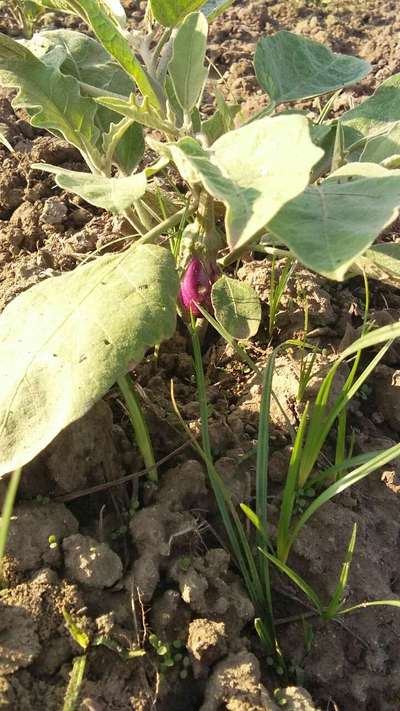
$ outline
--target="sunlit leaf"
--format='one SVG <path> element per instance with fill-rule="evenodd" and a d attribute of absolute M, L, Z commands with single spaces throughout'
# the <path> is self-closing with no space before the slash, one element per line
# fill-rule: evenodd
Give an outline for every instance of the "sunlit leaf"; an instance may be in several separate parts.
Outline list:
<path fill-rule="evenodd" d="M 205 0 L 150 0 L 150 4 L 153 15 L 158 22 L 165 27 L 174 27 L 180 24 L 188 14 L 200 8 L 204 1 Z"/>
<path fill-rule="evenodd" d="M 255 56 L 255 69 L 258 82 L 267 93 L 275 104 L 309 98 L 332 92 L 342 87 L 354 84 L 367 75 L 372 67 L 365 61 L 353 56 L 333 53 L 330 49 L 321 44 L 309 39 L 287 31 L 281 31 L 272 35 L 261 38 L 257 45 Z"/>
<path fill-rule="evenodd" d="M 64 76 L 58 69 L 48 66 L 35 57 L 28 48 L 0 33 L 0 80 L 4 86 L 18 88 L 18 92 L 12 103 L 15 108 L 24 108 L 30 111 L 32 124 L 37 127 L 56 131 L 62 134 L 67 141 L 78 148 L 83 153 L 93 153 L 98 136 L 98 130 L 95 125 L 96 104 L 90 99 L 81 96 L 77 80 L 70 76 Z"/>
<path fill-rule="evenodd" d="M 208 23 L 204 16 L 200 13 L 190 13 L 185 19 L 178 31 L 173 44 L 173 54 L 168 66 L 168 70 L 175 92 L 176 97 L 182 109 L 190 113 L 196 104 L 201 94 L 207 77 L 208 71 L 204 64 L 207 45 Z"/>
<path fill-rule="evenodd" d="M 258 331 L 261 319 L 261 306 L 259 298 L 253 288 L 247 283 L 223 275 L 214 284 L 212 288 L 211 297 L 215 315 L 220 324 L 226 329 L 231 336 L 238 339 L 247 339 L 255 335 Z"/>
<path fill-rule="evenodd" d="M 247 243 L 267 224 L 283 205 L 303 191 L 308 184 L 311 168 L 323 156 L 323 151 L 312 143 L 306 118 L 297 115 L 262 119 L 225 134 L 214 143 L 211 149 L 205 151 L 195 139 L 185 138 L 167 147 L 183 177 L 191 183 L 201 182 L 206 190 L 217 200 L 224 202 L 227 208 L 225 223 L 228 244 L 232 250 L 242 247 Z"/>
<path fill-rule="evenodd" d="M 285 205 L 269 224 L 269 229 L 308 267 L 330 278 L 339 280 L 343 279 L 350 266 L 375 240 L 380 233 L 396 219 L 400 205 L 400 175 L 375 165 L 353 163 L 334 173 L 318 185 L 308 188 L 300 195 Z M 350 180 L 352 170 L 356 177 Z"/>
<path fill-rule="evenodd" d="M 48 444 L 62 429 L 85 414 L 90 408 L 128 369 L 129 364 L 140 361 L 146 349 L 173 335 L 175 329 L 178 282 L 173 258 L 168 250 L 157 246 L 133 246 L 121 254 L 104 256 L 69 273 L 43 281 L 14 299 L 0 315 L 0 475 L 26 464 Z"/>

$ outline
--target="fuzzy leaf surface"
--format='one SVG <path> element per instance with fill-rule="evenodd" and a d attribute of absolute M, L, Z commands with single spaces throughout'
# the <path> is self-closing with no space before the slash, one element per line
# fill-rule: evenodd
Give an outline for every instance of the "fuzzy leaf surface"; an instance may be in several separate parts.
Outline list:
<path fill-rule="evenodd" d="M 233 4 L 234 0 L 207 0 L 200 8 L 202 13 L 208 18 L 208 22 L 211 22 L 215 19 Z"/>
<path fill-rule="evenodd" d="M 41 0 L 42 5 L 51 8 L 73 13 L 82 18 L 92 30 L 103 47 L 121 66 L 129 76 L 133 78 L 141 94 L 148 97 L 150 103 L 156 107 L 160 106 L 156 87 L 149 77 L 145 69 L 141 64 L 130 47 L 128 40 L 121 28 L 119 20 L 112 12 L 107 2 L 103 0 Z"/>
<path fill-rule="evenodd" d="M 193 138 L 183 138 L 175 144 L 169 144 L 168 149 L 184 179 L 191 183 L 200 182 L 213 197 L 227 206 L 225 224 L 228 245 L 232 250 L 243 247 L 266 225 L 285 203 L 301 193 L 307 186 L 311 169 L 323 155 L 323 151 L 312 143 L 307 118 L 297 115 L 261 119 L 228 133 L 216 141 L 210 150 L 205 150 Z"/>
<path fill-rule="evenodd" d="M 389 171 L 378 165 L 364 164 L 349 164 L 338 170 L 317 186 L 311 187 L 282 208 L 269 225 L 271 232 L 290 248 L 302 263 L 311 269 L 333 279 L 342 280 L 353 262 L 359 258 L 385 228 L 395 220 L 398 214 L 400 205 L 400 171 Z"/>
<path fill-rule="evenodd" d="M 224 275 L 215 282 L 212 288 L 211 297 L 215 315 L 220 324 L 227 330 L 230 335 L 237 339 L 248 339 L 255 335 L 258 331 L 261 319 L 261 306 L 260 301 L 254 289 L 248 284 Z"/>
<path fill-rule="evenodd" d="M 122 254 L 104 256 L 59 277 L 49 278 L 15 298 L 5 309 L 0 317 L 0 475 L 25 465 L 47 445 L 66 426 L 84 415 L 128 368 L 128 363 L 141 361 L 146 349 L 172 336 L 175 328 L 178 281 L 172 256 L 166 249 L 152 245 L 133 246 Z"/>
<path fill-rule="evenodd" d="M 168 70 L 175 92 L 176 97 L 182 109 L 190 113 L 195 106 L 203 89 L 209 71 L 204 65 L 206 55 L 208 28 L 208 24 L 204 15 L 200 13 L 190 13 L 185 19 L 178 31 L 173 44 L 173 54 L 168 66 Z"/>
<path fill-rule="evenodd" d="M 364 162 L 380 163 L 396 155 L 400 155 L 400 121 L 396 122 L 397 123 L 392 124 L 388 131 L 382 135 L 373 137 L 368 140 L 361 155 L 360 160 Z"/>
<path fill-rule="evenodd" d="M 359 81 L 370 72 L 371 66 L 365 61 L 353 56 L 333 53 L 330 49 L 321 44 L 309 39 L 287 31 L 281 31 L 272 35 L 261 38 L 257 45 L 255 56 L 255 69 L 258 82 L 267 93 L 275 104 L 314 97 L 327 93 L 333 92 L 342 87 L 351 85 Z"/>
<path fill-rule="evenodd" d="M 180 24 L 188 14 L 197 10 L 200 8 L 204 1 L 205 0 L 150 0 L 151 9 L 156 20 L 165 27 L 174 27 Z"/>
<path fill-rule="evenodd" d="M 114 213 L 121 213 L 132 205 L 133 201 L 142 197 L 146 191 L 147 180 L 144 172 L 124 178 L 108 178 L 92 174 L 64 169 L 48 164 L 39 163 L 32 166 L 37 169 L 52 173 L 56 176 L 55 180 L 58 186 L 67 191 L 78 195 L 91 204 Z"/>
<path fill-rule="evenodd" d="M 96 104 L 90 99 L 80 95 L 79 84 L 74 77 L 63 75 L 57 68 L 48 66 L 39 60 L 28 48 L 0 33 L 0 80 L 5 86 L 19 89 L 13 101 L 13 107 L 28 109 L 32 117 L 30 122 L 36 127 L 58 131 L 70 143 L 83 152 L 94 147 L 98 137 L 98 131 L 95 125 Z"/>
<path fill-rule="evenodd" d="M 392 125 L 400 120 L 400 72 L 390 77 L 378 87 L 374 94 L 353 109 L 346 112 L 341 116 L 340 121 L 345 128 L 351 131 L 353 141 L 369 135 L 375 135 L 389 129 Z"/>

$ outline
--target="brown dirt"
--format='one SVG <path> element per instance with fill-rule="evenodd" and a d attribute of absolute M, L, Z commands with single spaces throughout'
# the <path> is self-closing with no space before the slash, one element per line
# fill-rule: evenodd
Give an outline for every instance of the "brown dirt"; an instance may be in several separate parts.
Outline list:
<path fill-rule="evenodd" d="M 280 625 L 281 646 L 295 668 L 292 681 L 309 689 L 292 688 L 273 694 L 281 680 L 268 665 L 252 629 L 253 608 L 223 546 L 223 531 L 202 465 L 185 450 L 163 467 L 159 490 L 142 480 L 76 499 L 73 493 L 139 471 L 143 463 L 132 442 L 129 424 L 113 391 L 86 416 L 66 430 L 25 470 L 11 528 L 6 570 L 9 586 L 0 597 L 0 706 L 15 711 L 61 710 L 73 658 L 82 652 L 66 630 L 61 610 L 65 607 L 91 636 L 101 632 L 109 645 L 90 649 L 80 708 L 89 711 L 147 711 L 155 706 L 161 711 L 277 711 L 279 705 L 290 711 L 334 710 L 393 711 L 400 707 L 399 612 L 389 608 L 375 608 L 346 617 L 344 625 L 314 621 L 312 639 L 305 622 Z M 16 152 L 11 155 L 0 145 L 0 310 L 16 295 L 42 279 L 74 268 L 96 249 L 117 249 L 108 243 L 124 234 L 122 222 L 55 188 L 52 179 L 29 168 L 33 162 L 44 161 L 70 168 L 81 168 L 80 155 L 61 141 L 32 130 L 23 114 L 14 115 L 8 94 L 0 95 L 0 119 Z M 358 54 L 372 63 L 374 72 L 358 87 L 341 93 L 334 110 L 346 110 L 388 76 L 400 70 L 398 2 L 370 0 L 327 2 L 237 2 L 212 28 L 210 54 L 231 91 L 250 114 L 266 102 L 255 81 L 251 58 L 259 35 L 281 29 L 299 32 L 331 46 L 333 50 Z M 299 537 L 291 563 L 326 600 L 332 593 L 354 521 L 358 524 L 358 541 L 347 593 L 348 605 L 365 599 L 399 597 L 399 518 L 400 466 L 397 462 L 324 507 Z M 210 430 L 216 465 L 237 502 L 251 500 L 255 460 L 244 457 L 255 444 L 261 389 L 228 347 L 214 339 L 203 348 L 211 407 Z M 340 287 L 299 269 L 291 279 L 276 324 L 274 343 L 299 334 L 303 326 L 302 296 L 306 291 L 314 341 L 326 349 L 317 366 L 322 373 L 336 350 L 354 337 L 360 325 L 365 294 L 358 279 Z M 186 337 L 179 334 L 161 348 L 157 370 L 152 360 L 144 361 L 136 371 L 158 459 L 184 442 L 170 404 L 168 385 L 172 376 L 183 413 L 195 433 L 199 425 L 190 349 Z M 351 407 L 351 425 L 359 452 L 392 445 L 400 432 L 399 384 L 400 352 L 393 346 L 366 391 Z M 286 422 L 277 406 L 272 411 L 271 493 L 270 518 L 274 522 L 290 450 Z M 183 657 L 161 677 L 158 673 L 160 659 L 147 644 L 147 657 L 127 659 L 127 651 L 136 645 L 143 613 L 150 631 L 165 643 L 182 642 Z M 298 363 L 293 353 L 280 357 L 273 385 L 292 424 L 297 424 L 300 412 L 296 402 Z M 371 283 L 371 300 L 377 324 L 399 319 L 400 293 Z M 309 610 L 286 580 L 275 576 L 274 601 L 277 617 L 286 618 Z M 267 261 L 245 264 L 238 274 L 257 288 L 267 318 L 269 273 Z M 264 328 L 253 346 L 253 357 L 265 361 L 267 336 Z M 142 17 L 143 3 L 129 3 L 134 21 Z M 16 34 L 6 13 L 0 20 L 1 29 Z M 340 390 L 345 374 L 339 371 L 335 387 Z M 142 507 L 132 515 L 131 502 L 137 499 Z M 310 383 L 309 394 L 315 392 L 319 375 Z M 328 442 L 326 456 L 333 454 L 333 442 Z"/>

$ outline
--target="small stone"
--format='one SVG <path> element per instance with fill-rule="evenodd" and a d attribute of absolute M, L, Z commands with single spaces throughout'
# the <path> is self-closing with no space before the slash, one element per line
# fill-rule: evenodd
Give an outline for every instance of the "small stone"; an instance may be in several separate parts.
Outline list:
<path fill-rule="evenodd" d="M 91 537 L 77 534 L 64 539 L 63 544 L 63 548 L 65 556 L 65 565 L 67 573 L 71 578 L 77 582 L 92 588 L 104 588 L 111 587 L 121 578 L 123 570 L 122 563 L 118 555 L 105 543 L 101 543 Z"/>
<path fill-rule="evenodd" d="M 46 224 L 57 225 L 63 222 L 67 215 L 67 208 L 64 202 L 60 198 L 56 197 L 51 197 L 45 201 L 43 210 L 41 214 L 41 222 Z"/>
<path fill-rule="evenodd" d="M 210 666 L 227 653 L 227 641 L 225 629 L 225 624 L 222 622 L 217 622 L 203 618 L 199 618 L 192 621 L 189 627 L 187 646 L 188 651 L 197 662 Z"/>

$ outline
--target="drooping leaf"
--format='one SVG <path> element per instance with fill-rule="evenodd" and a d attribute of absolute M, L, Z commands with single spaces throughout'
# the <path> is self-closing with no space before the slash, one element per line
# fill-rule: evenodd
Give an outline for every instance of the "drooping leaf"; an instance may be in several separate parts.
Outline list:
<path fill-rule="evenodd" d="M 228 332 L 232 336 L 237 339 L 248 339 L 255 335 L 258 331 L 261 319 L 261 307 L 259 298 L 253 288 L 248 284 L 224 275 L 217 280 L 212 287 L 211 298 L 216 318 L 219 322 Z"/>
<path fill-rule="evenodd" d="M 164 86 L 168 101 L 168 109 L 173 111 L 174 117 L 174 122 L 177 128 L 181 128 L 183 124 L 184 120 L 184 112 L 177 98 L 174 86 L 171 77 L 167 74 L 165 78 L 165 82 Z"/>
<path fill-rule="evenodd" d="M 321 44 L 309 39 L 287 31 L 281 31 L 272 35 L 261 38 L 257 44 L 255 56 L 255 69 L 258 82 L 267 93 L 275 104 L 309 98 L 335 91 L 342 87 L 354 84 L 367 75 L 372 67 L 365 61 L 353 56 L 333 53 L 330 49 Z"/>
<path fill-rule="evenodd" d="M 389 284 L 398 288 L 400 287 L 400 244 L 396 243 L 383 243 L 375 245 L 366 251 L 352 266 L 351 270 L 355 273 L 361 273 L 365 272 L 367 276 Z"/>
<path fill-rule="evenodd" d="M 156 245 L 133 246 L 122 254 L 105 256 L 61 276 L 47 279 L 16 298 L 7 306 L 0 317 L 0 475 L 24 465 L 43 449 L 62 429 L 85 414 L 128 368 L 128 363 L 140 361 L 146 349 L 172 336 L 175 327 L 178 281 L 172 256 L 167 250 Z"/>
<path fill-rule="evenodd" d="M 172 57 L 168 66 L 168 72 L 174 88 L 176 97 L 182 109 L 190 113 L 195 106 L 202 92 L 208 73 L 207 69 L 204 65 L 206 55 L 208 28 L 208 24 L 204 15 L 200 13 L 191 13 L 185 19 L 179 29 L 174 40 Z"/>
<path fill-rule="evenodd" d="M 207 18 L 210 23 L 217 17 L 221 14 L 233 4 L 234 0 L 208 0 L 200 7 L 201 11 Z"/>
<path fill-rule="evenodd" d="M 33 168 L 54 174 L 57 185 L 67 191 L 78 195 L 91 204 L 114 213 L 121 213 L 132 205 L 133 201 L 143 196 L 146 190 L 147 181 L 145 172 L 122 178 L 108 178 L 87 173 L 69 170 L 48 164 L 37 163 L 32 165 Z"/>
<path fill-rule="evenodd" d="M 204 0 L 150 0 L 150 4 L 152 12 L 156 20 L 165 27 L 174 27 L 180 24 L 188 14 L 197 10 L 203 4 Z"/>
<path fill-rule="evenodd" d="M 164 130 L 164 124 L 158 113 L 149 103 L 146 99 L 140 105 L 133 93 L 128 100 L 109 97 L 100 97 L 96 99 L 96 103 L 100 104 L 121 115 L 134 120 L 142 125 L 160 130 Z"/>
<path fill-rule="evenodd" d="M 311 269 L 333 279 L 342 280 L 353 262 L 358 259 L 384 229 L 397 217 L 400 205 L 400 174 L 372 164 L 348 164 L 317 186 L 308 188 L 304 193 L 285 205 L 269 224 L 269 228 L 276 237 L 291 249 L 301 262 Z"/>
<path fill-rule="evenodd" d="M 372 136 L 381 132 L 386 132 L 392 125 L 400 120 L 400 72 L 389 78 L 379 86 L 373 95 L 353 109 L 346 112 L 341 116 L 340 120 L 342 124 L 348 130 L 352 140 L 347 140 L 347 145 L 354 142 L 363 137 L 370 135 Z"/>
<path fill-rule="evenodd" d="M 311 142 L 308 121 L 303 116 L 293 115 L 262 119 L 225 134 L 215 142 L 211 149 L 205 150 L 193 138 L 185 138 L 167 147 L 181 174 L 190 183 L 201 182 L 206 190 L 217 200 L 224 202 L 227 208 L 225 223 L 228 244 L 232 250 L 243 247 L 268 223 L 284 204 L 302 192 L 307 186 L 311 169 L 323 155 L 323 151 Z"/>
<path fill-rule="evenodd" d="M 367 142 L 361 155 L 360 160 L 364 162 L 376 163 L 380 163 L 396 155 L 400 154 L 400 121 L 392 124 L 386 133 L 382 135 L 370 138 Z"/>
<path fill-rule="evenodd" d="M 64 74 L 73 76 L 79 81 L 81 94 L 85 96 L 91 96 L 97 90 L 109 91 L 124 96 L 128 98 L 134 89 L 134 84 L 131 77 L 110 56 L 96 40 L 84 34 L 70 30 L 55 30 L 36 33 L 26 45 L 44 63 L 58 69 Z M 112 123 L 118 121 L 118 114 L 105 107 L 98 104 L 95 121 L 102 134 L 99 138 L 98 143 L 99 149 L 104 139 L 103 136 L 109 131 Z M 125 142 L 129 136 L 125 136 Z"/>
<path fill-rule="evenodd" d="M 142 125 L 127 119 L 123 119 L 117 124 L 111 124 L 108 131 L 103 137 L 103 149 L 110 162 L 117 165 L 123 175 L 131 175 L 142 159 L 145 151 L 145 145 Z"/>
<path fill-rule="evenodd" d="M 97 107 L 93 100 L 81 96 L 77 80 L 70 76 L 64 76 L 58 69 L 47 66 L 32 54 L 28 48 L 0 33 L 0 81 L 7 87 L 19 88 L 13 103 L 13 107 L 29 109 L 32 125 L 61 133 L 68 142 L 72 144 L 83 153 L 94 154 L 98 134 L 94 120 Z"/>
<path fill-rule="evenodd" d="M 63 73 L 73 76 L 81 82 L 100 89 L 124 95 L 128 98 L 134 89 L 134 84 L 132 79 L 101 45 L 99 42 L 85 34 L 71 30 L 59 29 L 61 30 L 42 31 L 36 34 L 26 45 L 39 59 L 48 65 L 57 66 Z"/>
<path fill-rule="evenodd" d="M 160 98 L 157 93 L 158 88 L 155 82 L 151 80 L 146 70 L 136 57 L 130 46 L 127 38 L 121 29 L 119 22 L 111 11 L 105 0 L 40 0 L 42 5 L 67 12 L 71 12 L 82 18 L 89 26 L 105 49 L 135 81 L 142 96 L 146 96 L 155 108 L 160 108 Z"/>
<path fill-rule="evenodd" d="M 240 104 L 228 104 L 220 91 L 216 90 L 215 93 L 217 108 L 211 117 L 202 122 L 202 129 L 206 135 L 210 144 L 212 144 L 225 133 L 234 129 L 234 120 L 240 109 Z"/>

